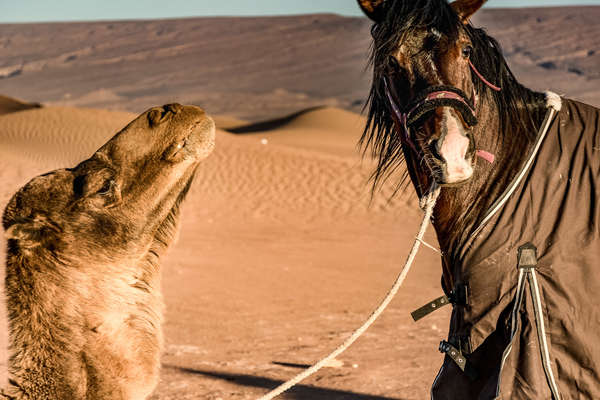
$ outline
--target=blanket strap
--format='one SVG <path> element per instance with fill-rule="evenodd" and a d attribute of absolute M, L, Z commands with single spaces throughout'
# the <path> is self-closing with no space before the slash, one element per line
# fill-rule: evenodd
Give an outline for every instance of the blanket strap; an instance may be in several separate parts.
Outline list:
<path fill-rule="evenodd" d="M 416 322 L 435 311 L 451 303 L 449 299 L 446 295 L 444 295 L 432 301 L 416 310 L 411 313 L 412 319 Z"/>
<path fill-rule="evenodd" d="M 519 249 L 521 260 L 521 256 L 526 259 L 531 258 L 536 264 L 532 266 L 525 266 L 528 273 L 527 275 L 535 312 L 535 320 L 542 361 L 547 380 L 553 396 L 553 400 L 559 400 L 561 399 L 557 383 L 554 376 L 551 363 L 548 344 L 545 329 L 545 325 L 540 293 L 540 289 L 538 284 L 536 271 L 537 261 L 536 247 L 531 244 L 526 244 Z"/>
<path fill-rule="evenodd" d="M 465 284 L 457 284 L 454 290 L 451 291 L 447 296 L 445 295 L 431 301 L 411 313 L 412 318 L 416 322 L 428 315 L 441 308 L 450 304 L 464 306 L 468 305 L 468 286 Z"/>
<path fill-rule="evenodd" d="M 545 329 L 545 325 L 541 299 L 540 289 L 538 284 L 536 268 L 538 264 L 537 253 L 537 249 L 532 243 L 528 243 L 519 247 L 518 252 L 518 266 L 519 272 L 516 297 L 514 301 L 511 319 L 511 334 L 509 343 L 504 352 L 502 358 L 496 394 L 496 399 L 500 399 L 500 391 L 502 371 L 510 353 L 520 325 L 518 318 L 523 301 L 526 283 L 528 283 L 533 301 L 535 322 L 542 362 L 547 381 L 552 394 L 553 400 L 561 400 L 559 389 L 553 373 Z"/>
<path fill-rule="evenodd" d="M 467 359 L 464 354 L 447 341 L 440 341 L 439 352 L 444 353 L 453 360 L 456 364 L 471 380 L 475 380 L 478 378 L 478 374 L 476 370 L 472 365 Z"/>

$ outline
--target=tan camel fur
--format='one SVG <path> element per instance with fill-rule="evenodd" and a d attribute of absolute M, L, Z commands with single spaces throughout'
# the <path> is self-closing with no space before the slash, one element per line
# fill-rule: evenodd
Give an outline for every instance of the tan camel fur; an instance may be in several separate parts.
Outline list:
<path fill-rule="evenodd" d="M 190 186 L 199 162 L 210 154 L 214 146 L 214 123 L 199 107 L 171 104 L 147 110 L 117 134 L 88 159 L 71 169 L 60 169 L 34 178 L 14 195 L 5 210 L 2 221 L 7 237 L 6 290 L 9 326 L 9 383 L 4 393 L 5 398 L 40 400 L 97 399 L 147 399 L 158 382 L 162 341 L 161 326 L 163 305 L 159 259 L 170 243 L 177 228 L 180 205 Z"/>

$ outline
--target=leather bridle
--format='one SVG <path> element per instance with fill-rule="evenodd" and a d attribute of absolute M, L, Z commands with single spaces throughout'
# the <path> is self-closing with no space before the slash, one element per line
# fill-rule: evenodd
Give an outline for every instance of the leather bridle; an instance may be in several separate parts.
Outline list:
<path fill-rule="evenodd" d="M 395 96 L 395 92 L 386 75 L 384 81 L 385 91 L 393 116 L 402 132 L 402 140 L 414 151 L 418 154 L 417 147 L 413 141 L 410 132 L 412 127 L 418 126 L 419 122 L 423 122 L 423 117 L 431 111 L 439 107 L 447 106 L 453 108 L 461 114 L 466 124 L 470 127 L 475 126 L 478 122 L 476 115 L 477 100 L 477 96 L 474 89 L 470 100 L 463 91 L 455 87 L 442 85 L 434 86 L 429 87 L 420 93 L 410 102 L 405 111 L 401 111 Z M 490 88 L 495 91 L 501 91 L 501 88 L 491 83 L 478 71 L 469 59 L 469 65 L 472 70 L 479 79 Z M 494 163 L 494 155 L 482 150 L 477 150 L 475 154 L 491 163 Z"/>

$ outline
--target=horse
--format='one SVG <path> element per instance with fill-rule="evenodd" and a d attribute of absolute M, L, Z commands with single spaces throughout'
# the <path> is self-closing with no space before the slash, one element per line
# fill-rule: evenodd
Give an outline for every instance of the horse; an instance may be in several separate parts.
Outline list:
<path fill-rule="evenodd" d="M 598 205 L 600 194 L 600 109 L 548 92 L 535 92 L 519 83 L 509 68 L 497 41 L 469 21 L 486 0 L 457 0 L 449 4 L 446 0 L 357 0 L 364 13 L 373 20 L 370 64 L 373 69 L 372 84 L 367 102 L 368 119 L 360 144 L 378 160 L 373 176 L 375 186 L 394 176 L 404 163 L 407 171 L 398 181 L 398 190 L 411 184 L 422 199 L 434 190 L 441 190 L 431 218 L 442 253 L 442 288 L 445 294 L 412 315 L 417 319 L 447 303 L 453 304 L 448 336 L 439 346 L 445 358 L 431 389 L 431 399 L 525 399 L 600 398 L 600 312 L 594 298 L 600 291 L 600 278 L 596 266 L 600 264 L 600 213 Z"/>

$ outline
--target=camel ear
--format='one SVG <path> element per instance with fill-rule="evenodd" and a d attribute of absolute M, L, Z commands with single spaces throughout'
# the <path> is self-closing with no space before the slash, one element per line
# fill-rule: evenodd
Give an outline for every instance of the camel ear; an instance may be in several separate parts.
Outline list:
<path fill-rule="evenodd" d="M 45 244 L 53 239 L 54 235 L 58 232 L 58 228 L 44 218 L 42 217 L 34 217 L 34 219 L 29 219 L 17 222 L 6 228 L 5 234 L 5 238 L 9 240 L 12 239 L 18 241 L 20 247 L 27 248 L 33 248 Z"/>
<path fill-rule="evenodd" d="M 456 0 L 450 4 L 453 10 L 457 13 L 463 24 L 468 24 L 470 19 L 486 2 L 486 0 Z"/>
<path fill-rule="evenodd" d="M 362 10 L 369 18 L 375 22 L 381 22 L 384 16 L 383 11 L 383 6 L 386 0 L 358 0 L 358 3 Z"/>
<path fill-rule="evenodd" d="M 11 226 L 6 230 L 5 235 L 6 240 L 14 240 L 18 241 L 19 245 L 24 248 L 31 248 L 39 246 L 41 243 L 41 230 L 36 228 L 33 223 L 19 223 Z"/>

